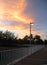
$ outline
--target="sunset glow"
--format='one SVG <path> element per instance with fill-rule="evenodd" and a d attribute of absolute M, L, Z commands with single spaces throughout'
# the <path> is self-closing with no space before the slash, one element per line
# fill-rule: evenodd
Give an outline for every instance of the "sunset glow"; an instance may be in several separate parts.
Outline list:
<path fill-rule="evenodd" d="M 36 30 L 34 22 L 35 24 L 39 19 L 35 17 L 38 17 L 38 14 L 34 13 L 36 12 L 36 9 L 33 7 L 36 7 L 32 5 L 35 5 L 31 3 L 35 1 L 23 0 L 0 0 L 0 30 L 4 30 L 2 31 L 7 30 L 9 30 L 13 32 L 14 30 L 16 35 L 19 34 L 17 35 L 21 38 L 25 36 L 26 34 L 29 35 L 30 31 L 29 30 L 30 26 L 30 22 L 34 24 L 34 26 L 32 26 L 32 34 L 36 35 L 37 34 L 41 36 L 42 36 L 43 31 L 42 33 L 41 33 Z M 39 10 L 38 9 L 38 11 L 39 11 Z M 38 13 L 38 12 L 37 11 L 37 13 Z M 40 18 L 40 20 L 41 20 L 41 19 Z M 34 29 L 34 30 L 33 31 L 33 29 Z"/>

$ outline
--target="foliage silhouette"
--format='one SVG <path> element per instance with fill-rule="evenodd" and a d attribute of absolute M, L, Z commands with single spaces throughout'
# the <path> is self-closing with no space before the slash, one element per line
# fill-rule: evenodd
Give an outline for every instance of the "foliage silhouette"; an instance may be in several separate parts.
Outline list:
<path fill-rule="evenodd" d="M 25 35 L 23 39 L 18 38 L 20 39 L 16 38 L 18 37 L 15 37 L 14 33 L 13 33 L 9 31 L 4 31 L 6 32 L 0 31 L 0 46 L 11 46 L 11 47 L 15 46 L 16 47 L 21 46 L 21 47 L 25 45 L 25 44 L 28 45 L 26 44 L 30 45 L 30 37 L 31 39 L 31 44 L 47 44 L 47 40 L 46 39 L 43 43 L 43 41 L 39 35 L 36 35 L 33 37 L 32 33 L 31 36 L 26 35 L 26 37 Z"/>
<path fill-rule="evenodd" d="M 44 44 L 47 45 L 47 40 L 44 40 Z"/>
<path fill-rule="evenodd" d="M 34 40 L 35 44 L 43 44 L 43 41 L 39 35 L 35 35 Z"/>

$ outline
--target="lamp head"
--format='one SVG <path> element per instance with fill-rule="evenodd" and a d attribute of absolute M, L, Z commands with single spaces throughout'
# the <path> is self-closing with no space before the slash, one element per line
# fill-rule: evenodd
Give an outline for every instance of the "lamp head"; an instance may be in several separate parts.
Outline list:
<path fill-rule="evenodd" d="M 33 25 L 35 24 L 31 23 L 29 24 Z"/>

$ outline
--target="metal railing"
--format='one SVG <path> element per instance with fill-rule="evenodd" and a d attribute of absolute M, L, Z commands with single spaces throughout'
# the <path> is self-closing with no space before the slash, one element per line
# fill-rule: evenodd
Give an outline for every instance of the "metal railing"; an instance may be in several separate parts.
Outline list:
<path fill-rule="evenodd" d="M 36 45 L 38 46 L 27 47 L 19 48 L 15 49 L 7 50 L 0 51 L 0 65 L 10 65 L 10 64 L 18 61 L 31 54 L 39 50 L 45 46 L 43 45 Z M 31 52 L 31 50 L 32 50 L 32 51 Z"/>

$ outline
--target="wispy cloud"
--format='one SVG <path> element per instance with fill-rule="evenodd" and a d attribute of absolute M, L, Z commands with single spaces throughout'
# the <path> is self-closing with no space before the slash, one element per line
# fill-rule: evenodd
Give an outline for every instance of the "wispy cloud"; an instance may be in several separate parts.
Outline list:
<path fill-rule="evenodd" d="M 25 14 L 26 7 L 28 7 L 28 3 L 27 0 L 0 0 L 0 27 L 0 31 L 1 29 L 4 30 L 9 30 L 16 31 L 16 33 L 17 33 L 22 37 L 25 35 L 30 33 L 29 30 L 29 24 L 30 22 L 34 22 L 35 20 L 32 16 L 28 15 L 30 14 L 28 13 Z M 32 33 L 35 34 L 40 34 L 35 30 L 34 32 L 32 29 Z M 3 20 L 2 22 L 1 20 Z M 4 19 L 5 21 L 4 23 Z M 30 7 L 31 7 L 31 6 L 30 5 Z M 27 9 L 28 11 L 28 8 Z M 10 24 L 10 22 L 11 22 L 11 23 Z M 7 23 L 7 24 L 6 25 L 6 23 Z M 8 24 L 9 24 L 9 25 L 8 26 Z"/>
<path fill-rule="evenodd" d="M 1 19 L 13 20 L 18 22 L 22 22 L 28 24 L 30 21 L 33 22 L 33 18 L 32 18 L 26 14 L 27 15 L 23 15 L 24 10 L 25 10 L 27 5 L 27 1 L 25 0 L 2 0 L 2 2 L 0 2 L 1 3 L 2 3 L 0 7 L 0 12 L 1 10 L 0 15 L 0 19 L 3 18 Z"/>

